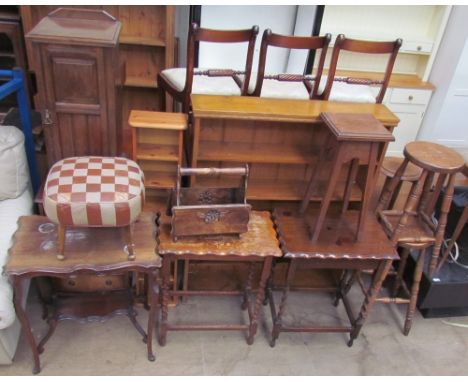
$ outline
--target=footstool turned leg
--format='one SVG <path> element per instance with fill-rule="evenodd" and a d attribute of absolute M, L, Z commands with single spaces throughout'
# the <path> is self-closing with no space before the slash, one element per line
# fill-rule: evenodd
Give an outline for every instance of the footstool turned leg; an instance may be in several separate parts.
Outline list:
<path fill-rule="evenodd" d="M 127 246 L 128 254 L 128 260 L 135 260 L 136 256 L 134 252 L 134 246 L 132 234 L 132 228 L 133 228 L 132 224 L 129 225 L 124 227 L 125 235 L 125 241 Z"/>
<path fill-rule="evenodd" d="M 57 259 L 60 260 L 64 260 L 65 258 L 64 251 L 65 243 L 66 231 L 66 227 L 61 225 L 59 225 L 58 228 L 58 250 Z"/>

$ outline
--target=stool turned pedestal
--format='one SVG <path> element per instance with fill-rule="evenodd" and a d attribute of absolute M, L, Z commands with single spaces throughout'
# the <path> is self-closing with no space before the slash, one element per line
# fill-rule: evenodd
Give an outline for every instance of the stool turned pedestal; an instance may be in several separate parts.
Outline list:
<path fill-rule="evenodd" d="M 123 227 L 126 240 L 129 261 L 135 259 L 132 236 L 132 223 L 138 218 L 144 203 L 145 193 L 143 172 L 136 163 L 126 158 L 106 157 L 74 157 L 61 160 L 54 164 L 48 174 L 44 189 L 44 209 L 48 218 L 59 225 L 58 234 L 58 251 L 57 258 L 61 260 L 65 259 L 66 228 L 73 226 L 96 227 Z"/>
<path fill-rule="evenodd" d="M 400 192 L 403 181 L 414 182 L 418 180 L 421 174 L 422 169 L 412 164 L 413 163 L 408 163 L 408 165 L 405 169 L 404 173 L 402 174 L 401 179 L 397 186 L 395 191 L 389 204 L 390 208 L 393 208 Z M 393 178 L 396 172 L 402 163 L 404 159 L 399 157 L 385 157 L 382 162 L 380 172 L 385 175 L 385 180 L 384 184 L 382 188 L 382 192 Z"/>
<path fill-rule="evenodd" d="M 463 157 L 451 149 L 441 145 L 429 142 L 419 141 L 407 144 L 404 150 L 404 159 L 394 176 L 384 189 L 377 208 L 377 214 L 389 238 L 397 245 L 403 248 L 394 286 L 394 294 L 398 293 L 407 259 L 411 250 L 418 250 L 417 262 L 415 270 L 409 300 L 397 299 L 401 303 L 409 303 L 404 329 L 405 336 L 409 333 L 415 309 L 424 266 L 425 249 L 433 245 L 432 256 L 429 267 L 429 276 L 432 277 L 436 267 L 445 230 L 454 188 L 455 175 L 464 165 Z M 421 168 L 421 174 L 418 182 L 413 182 L 410 193 L 402 210 L 386 210 L 409 163 Z M 432 222 L 431 217 L 444 184 L 447 184 L 445 194 L 441 205 L 439 218 L 438 222 Z M 382 298 L 377 301 L 390 303 L 395 302 L 395 298 L 391 299 Z"/>
<path fill-rule="evenodd" d="M 330 133 L 326 143 L 322 148 L 318 164 L 319 169 L 330 156 L 332 165 L 325 193 L 321 202 L 318 216 L 314 228 L 311 227 L 312 242 L 317 240 L 321 230 L 335 189 L 342 169 L 345 164 L 350 163 L 343 199 L 343 214 L 348 209 L 352 186 L 358 176 L 359 166 L 365 166 L 365 174 L 361 188 L 363 193 L 360 213 L 358 219 L 355 240 L 359 240 L 375 183 L 375 178 L 378 162 L 378 158 L 382 153 L 387 143 L 394 140 L 393 135 L 373 116 L 369 114 L 335 113 L 321 113 L 320 117 L 328 128 Z M 300 210 L 301 216 L 305 213 L 317 182 L 318 169 L 316 169 L 310 179 Z"/>

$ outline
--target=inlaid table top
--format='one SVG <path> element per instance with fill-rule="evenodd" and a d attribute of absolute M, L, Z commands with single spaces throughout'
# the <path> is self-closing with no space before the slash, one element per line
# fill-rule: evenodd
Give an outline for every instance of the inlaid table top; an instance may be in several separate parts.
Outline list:
<path fill-rule="evenodd" d="M 185 255 L 189 254 L 194 255 L 243 256 L 250 256 L 267 257 L 269 256 L 278 257 L 282 256 L 275 230 L 272 223 L 269 212 L 252 211 L 248 225 L 248 231 L 240 235 L 240 237 L 232 236 L 221 236 L 217 239 L 199 239 L 195 238 L 189 239 L 181 239 L 175 242 L 172 240 L 170 232 L 171 231 L 170 218 L 164 217 L 160 221 L 158 252 L 161 256 L 166 254 L 175 255 Z"/>
<path fill-rule="evenodd" d="M 310 213 L 304 217 L 299 216 L 295 213 L 277 209 L 274 213 L 274 219 L 278 232 L 282 249 L 286 257 L 295 257 L 330 260 L 376 260 L 395 259 L 399 258 L 393 244 L 387 237 L 374 214 L 369 213 L 364 223 L 361 239 L 355 243 L 354 238 L 359 211 L 349 211 L 343 216 L 333 210 L 325 220 L 322 232 L 319 239 L 315 242 L 310 241 L 309 225 L 313 225 L 317 213 Z"/>
<path fill-rule="evenodd" d="M 57 225 L 51 222 L 47 217 L 35 215 L 21 217 L 18 222 L 18 228 L 13 238 L 13 244 L 8 253 L 8 259 L 4 268 L 5 273 L 11 275 L 18 275 L 37 272 L 50 274 L 89 270 L 95 272 L 116 270 L 130 268 L 143 270 L 161 266 L 161 259 L 156 252 L 155 230 L 155 214 L 148 212 L 143 212 L 134 224 L 133 233 L 135 260 L 131 261 L 127 258 L 125 238 L 121 229 L 117 228 L 98 228 L 76 227 L 68 229 L 66 235 L 67 258 L 59 261 L 56 257 L 58 248 Z"/>

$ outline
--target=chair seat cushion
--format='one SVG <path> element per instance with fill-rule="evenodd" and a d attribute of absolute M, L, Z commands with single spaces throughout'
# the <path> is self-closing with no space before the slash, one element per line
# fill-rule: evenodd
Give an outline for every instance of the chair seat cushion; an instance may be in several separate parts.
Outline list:
<path fill-rule="evenodd" d="M 329 97 L 329 101 L 342 102 L 369 103 L 376 103 L 376 98 L 373 93 L 370 86 L 366 85 L 347 84 L 347 83 L 335 81 L 333 84 L 331 92 Z M 327 78 L 326 76 L 323 76 L 320 84 L 318 93 L 322 94 L 326 84 Z"/>
<path fill-rule="evenodd" d="M 210 77 L 206 75 L 194 75 L 192 86 L 192 94 L 226 95 L 234 95 L 241 96 L 241 91 L 239 87 L 232 77 Z M 163 70 L 160 74 L 178 91 L 182 91 L 184 89 L 186 80 L 186 68 L 171 68 Z M 206 69 L 197 69 L 194 70 L 208 70 Z"/>
<path fill-rule="evenodd" d="M 299 99 L 309 99 L 309 94 L 305 86 L 302 82 L 288 81 L 281 81 L 270 79 L 264 79 L 261 90 L 260 97 L 269 98 Z M 252 72 L 248 90 L 249 94 L 252 94 L 255 90 L 257 78 L 257 72 Z M 313 87 L 313 82 L 311 84 Z"/>
<path fill-rule="evenodd" d="M 49 219 L 63 226 L 126 226 L 136 220 L 143 207 L 145 193 L 143 172 L 135 162 L 125 158 L 89 156 L 91 157 L 76 157 L 64 159 L 54 164 L 48 174 L 44 190 L 44 209 Z"/>

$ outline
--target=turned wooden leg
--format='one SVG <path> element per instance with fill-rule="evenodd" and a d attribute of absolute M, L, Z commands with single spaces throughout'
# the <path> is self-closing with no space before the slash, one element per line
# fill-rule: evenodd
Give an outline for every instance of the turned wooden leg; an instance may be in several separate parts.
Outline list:
<path fill-rule="evenodd" d="M 441 247 L 443 242 L 448 218 L 448 214 L 450 210 L 452 202 L 454 189 L 455 178 L 455 174 L 451 174 L 449 178 L 445 193 L 440 210 L 437 228 L 435 235 L 435 243 L 433 247 L 431 259 L 429 269 L 429 276 L 433 277 L 437 268 L 438 270 L 442 266 L 443 262 L 439 260 L 441 252 Z"/>
<path fill-rule="evenodd" d="M 65 258 L 64 252 L 66 236 L 66 227 L 59 224 L 58 229 L 58 250 L 57 259 L 62 260 L 66 259 Z"/>
<path fill-rule="evenodd" d="M 288 271 L 286 279 L 286 284 L 283 291 L 282 296 L 280 303 L 278 312 L 274 318 L 273 321 L 272 338 L 269 346 L 274 347 L 277 339 L 281 330 L 282 324 L 282 317 L 286 309 L 286 304 L 288 295 L 290 290 L 290 286 L 294 280 L 295 272 L 297 265 L 295 259 L 291 259 L 288 266 Z"/>
<path fill-rule="evenodd" d="M 130 225 L 123 227 L 124 231 L 125 239 L 126 244 L 128 253 L 128 260 L 135 260 L 136 256 L 135 251 L 134 253 L 133 233 L 133 226 L 131 223 Z"/>
<path fill-rule="evenodd" d="M 365 293 L 365 298 L 357 318 L 354 323 L 352 332 L 350 334 L 350 338 L 348 342 L 348 346 L 350 347 L 353 345 L 353 341 L 357 338 L 362 327 L 369 314 L 378 295 L 379 295 L 382 284 L 385 279 L 392 264 L 392 260 L 385 260 L 380 263 L 375 273 L 374 274 L 372 282 L 366 294 Z"/>
<path fill-rule="evenodd" d="M 262 306 L 262 302 L 264 298 L 265 290 L 266 283 L 268 279 L 270 274 L 272 261 L 272 257 L 266 257 L 264 260 L 257 294 L 253 311 L 252 317 L 250 321 L 248 338 L 247 339 L 247 344 L 252 345 L 254 341 L 254 337 L 257 331 L 258 323 L 258 317 L 260 313 Z"/>
<path fill-rule="evenodd" d="M 416 308 L 417 300 L 420 284 L 422 277 L 424 267 L 425 249 L 419 250 L 418 257 L 416 267 L 414 272 L 412 288 L 411 289 L 411 293 L 409 305 L 407 311 L 405 323 L 403 332 L 406 337 L 408 335 L 412 325 L 412 322 Z"/>

